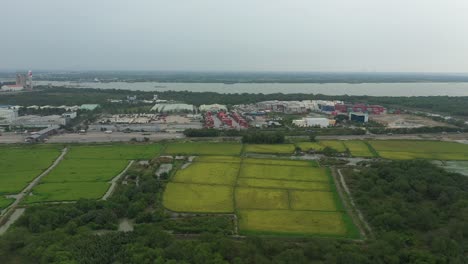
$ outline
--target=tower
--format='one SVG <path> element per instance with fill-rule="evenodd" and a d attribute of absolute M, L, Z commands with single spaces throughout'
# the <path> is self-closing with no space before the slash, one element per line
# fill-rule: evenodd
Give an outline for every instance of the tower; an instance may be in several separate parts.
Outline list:
<path fill-rule="evenodd" d="M 30 69 L 28 72 L 28 82 L 27 86 L 29 90 L 33 90 L 33 85 L 32 76 L 32 72 Z"/>

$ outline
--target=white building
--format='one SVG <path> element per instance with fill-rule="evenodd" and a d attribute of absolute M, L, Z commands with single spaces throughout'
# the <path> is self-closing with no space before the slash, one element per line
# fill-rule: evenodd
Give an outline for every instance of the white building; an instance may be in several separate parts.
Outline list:
<path fill-rule="evenodd" d="M 77 117 L 77 113 L 75 112 L 65 112 L 67 113 L 63 113 L 62 116 L 63 117 L 73 119 Z"/>
<path fill-rule="evenodd" d="M 7 108 L 0 108 L 0 123 L 10 123 L 15 121 L 18 117 L 18 111 L 17 109 Z"/>
<path fill-rule="evenodd" d="M 24 87 L 20 85 L 4 85 L 1 87 L 1 91 L 19 91 L 24 90 Z"/>
<path fill-rule="evenodd" d="M 206 105 L 204 104 L 200 106 L 199 109 L 202 112 L 210 111 L 217 112 L 223 110 L 223 111 L 227 111 L 227 107 L 224 105 L 216 104 Z"/>
<path fill-rule="evenodd" d="M 330 125 L 330 120 L 326 118 L 303 118 L 301 119 L 292 121 L 293 124 L 299 127 L 318 127 L 322 128 L 327 127 Z"/>

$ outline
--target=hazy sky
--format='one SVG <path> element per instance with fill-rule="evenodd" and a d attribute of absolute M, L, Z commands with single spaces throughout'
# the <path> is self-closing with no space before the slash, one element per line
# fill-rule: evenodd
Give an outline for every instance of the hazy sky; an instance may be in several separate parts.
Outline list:
<path fill-rule="evenodd" d="M 0 69 L 111 70 L 272 71 L 394 71 L 431 72 L 468 72 L 468 0 L 243 0 L 34 0 L 0 0 Z"/>

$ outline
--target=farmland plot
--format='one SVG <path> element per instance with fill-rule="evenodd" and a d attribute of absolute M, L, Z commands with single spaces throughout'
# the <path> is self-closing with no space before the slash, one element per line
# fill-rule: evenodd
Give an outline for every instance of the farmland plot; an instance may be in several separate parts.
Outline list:
<path fill-rule="evenodd" d="M 27 184 L 49 167 L 57 159 L 60 154 L 61 147 L 52 145 L 53 146 L 16 146 L 0 147 L 0 194 L 13 194 L 18 193 L 27 186 Z"/>

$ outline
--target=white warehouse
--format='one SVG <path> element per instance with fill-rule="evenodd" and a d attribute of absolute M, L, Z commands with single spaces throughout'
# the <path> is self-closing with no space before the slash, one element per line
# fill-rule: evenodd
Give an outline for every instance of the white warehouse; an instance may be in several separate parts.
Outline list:
<path fill-rule="evenodd" d="M 326 118 L 301 118 L 303 119 L 294 120 L 291 122 L 295 125 L 299 127 L 322 127 L 320 128 L 328 127 L 330 124 L 330 120 Z"/>
<path fill-rule="evenodd" d="M 0 107 L 0 123 L 6 123 L 8 124 L 14 122 L 18 117 L 18 110 L 16 109 Z"/>

